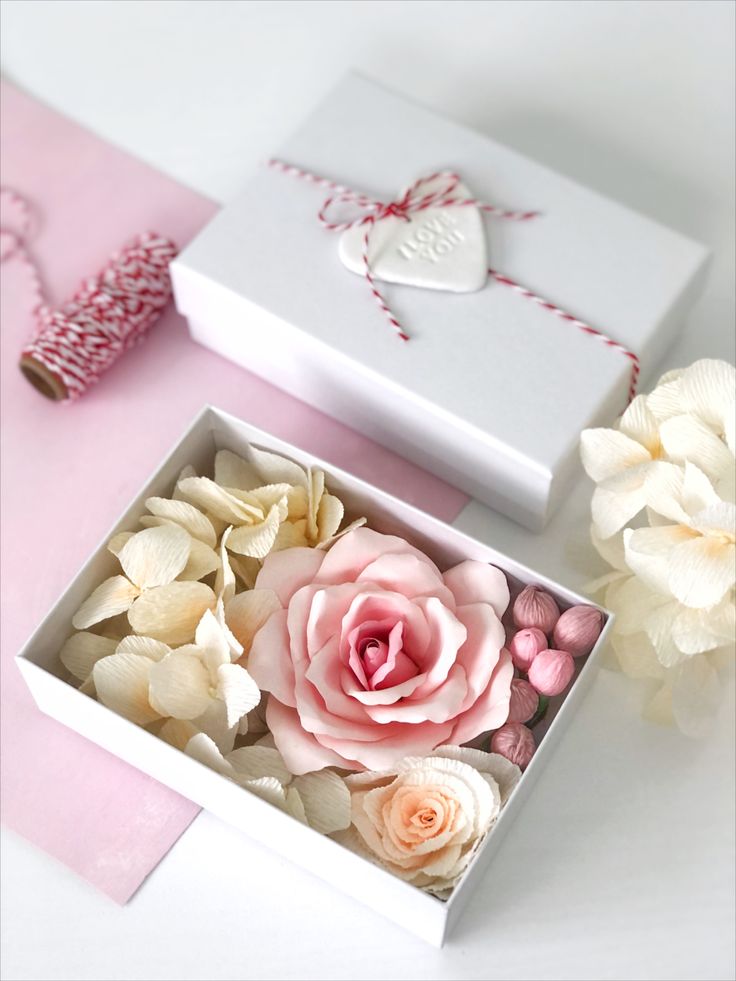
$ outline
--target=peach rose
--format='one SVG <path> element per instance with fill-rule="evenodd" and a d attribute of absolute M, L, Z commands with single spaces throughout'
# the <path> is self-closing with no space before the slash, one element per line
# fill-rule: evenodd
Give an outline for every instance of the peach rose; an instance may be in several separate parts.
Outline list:
<path fill-rule="evenodd" d="M 277 746 L 292 773 L 299 774 L 329 766 L 351 769 L 386 769 L 406 755 L 426 755 L 441 743 L 465 743 L 481 733 L 502 726 L 508 715 L 513 668 L 500 619 L 509 601 L 508 583 L 500 569 L 477 561 L 465 561 L 443 574 L 428 557 L 402 539 L 363 528 L 347 534 L 327 552 L 295 547 L 267 556 L 254 588 L 272 590 L 281 604 L 255 636 L 247 668 L 261 689 L 270 692 L 266 719 Z"/>
<path fill-rule="evenodd" d="M 480 842 L 495 822 L 501 808 L 521 776 L 520 768 L 500 756 L 462 747 L 442 746 L 427 758 L 410 758 L 400 761 L 390 773 L 361 773 L 348 776 L 345 781 L 351 794 L 352 828 L 334 835 L 339 842 L 386 868 L 399 877 L 433 893 L 442 893 L 454 885 L 467 866 Z"/>

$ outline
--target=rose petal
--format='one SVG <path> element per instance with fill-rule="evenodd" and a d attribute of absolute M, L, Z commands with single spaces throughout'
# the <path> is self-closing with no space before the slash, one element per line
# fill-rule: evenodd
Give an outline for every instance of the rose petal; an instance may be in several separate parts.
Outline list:
<path fill-rule="evenodd" d="M 328 766 L 344 767 L 348 769 L 356 769 L 357 765 L 321 744 L 302 727 L 299 716 L 295 709 L 282 704 L 273 695 L 268 698 L 267 715 L 267 722 L 286 765 L 292 774 L 298 775 L 322 769 Z"/>
<path fill-rule="evenodd" d="M 121 575 L 117 575 L 106 580 L 96 588 L 93 592 L 82 604 L 72 618 L 72 625 L 78 630 L 82 630 L 97 623 L 127 611 L 140 592 L 138 588 L 125 577 Z"/>
<path fill-rule="evenodd" d="M 275 592 L 283 606 L 287 606 L 291 598 L 301 587 L 310 583 L 314 580 L 325 558 L 324 552 L 309 548 L 294 548 L 284 552 L 272 553 L 266 557 L 255 584 L 257 589 L 269 589 Z"/>
<path fill-rule="evenodd" d="M 248 661 L 248 670 L 260 689 L 271 692 L 278 700 L 291 707 L 295 705 L 295 680 L 293 664 L 289 655 L 290 643 L 287 627 L 287 610 L 281 610 L 273 613 L 253 639 Z"/>
<path fill-rule="evenodd" d="M 510 597 L 507 579 L 501 570 L 489 564 L 472 560 L 465 560 L 447 571 L 443 577 L 445 583 L 453 593 L 458 606 L 479 603 L 489 604 L 500 619 L 507 609 Z"/>

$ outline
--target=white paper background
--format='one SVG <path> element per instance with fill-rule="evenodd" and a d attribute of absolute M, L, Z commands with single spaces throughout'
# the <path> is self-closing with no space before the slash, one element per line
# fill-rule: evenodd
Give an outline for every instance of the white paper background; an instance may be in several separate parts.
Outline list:
<path fill-rule="evenodd" d="M 353 66 L 708 244 L 717 254 L 711 281 L 667 367 L 706 355 L 734 358 L 733 317 L 733 5 L 729 2 L 322 3 L 154 2 L 4 2 L 1 58 L 7 75 L 69 116 L 198 190 L 222 201 L 238 190 L 243 170 L 270 153 L 345 70 Z M 129 906 L 121 910 L 43 854 L 8 833 L 3 837 L 2 977 L 9 979 L 328 979 L 733 978 L 734 895 L 733 697 L 730 692 L 711 742 L 698 745 L 639 721 L 638 694 L 624 678 L 604 672 L 445 950 L 436 952 L 253 845 L 207 814 L 199 818 Z M 581 486 L 541 538 L 473 504 L 459 520 L 464 529 L 575 587 L 581 580 L 573 544 L 583 537 L 589 488 Z"/>

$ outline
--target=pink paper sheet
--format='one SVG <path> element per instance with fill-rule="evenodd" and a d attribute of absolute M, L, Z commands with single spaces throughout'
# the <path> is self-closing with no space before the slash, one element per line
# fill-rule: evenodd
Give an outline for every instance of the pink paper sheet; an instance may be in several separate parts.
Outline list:
<path fill-rule="evenodd" d="M 184 322 L 171 309 L 143 345 L 129 352 L 91 392 L 71 407 L 44 400 L 22 377 L 17 368 L 17 357 L 30 329 L 27 280 L 21 267 L 10 262 L 3 268 L 1 352 L 2 492 L 2 809 L 3 821 L 120 902 L 126 902 L 196 815 L 198 807 L 37 711 L 12 659 L 88 554 L 203 404 L 210 402 L 334 462 L 448 521 L 454 519 L 467 501 L 467 496 L 188 340 Z M 71 294 L 82 277 L 97 272 L 110 253 L 139 231 L 152 228 L 184 245 L 216 210 L 216 205 L 100 140 L 7 83 L 1 83 L 2 181 L 30 198 L 42 218 L 33 246 L 51 296 L 56 303 Z"/>

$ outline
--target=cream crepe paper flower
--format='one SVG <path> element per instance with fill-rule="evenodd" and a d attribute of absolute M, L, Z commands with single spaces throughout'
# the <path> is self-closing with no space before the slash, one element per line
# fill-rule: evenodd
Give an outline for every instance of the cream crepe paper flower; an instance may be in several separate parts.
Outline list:
<path fill-rule="evenodd" d="M 179 580 L 189 564 L 194 540 L 184 528 L 174 524 L 166 524 L 123 536 L 116 536 L 110 541 L 124 573 L 108 578 L 83 602 L 72 619 L 73 627 L 82 630 L 125 612 L 135 633 L 155 638 L 171 645 L 186 643 L 193 638 L 195 629 L 204 612 L 215 606 L 215 595 L 210 587 L 193 579 Z"/>
<path fill-rule="evenodd" d="M 736 372 L 725 362 L 703 360 L 684 370 L 667 373 L 651 395 L 637 397 L 658 434 L 659 449 L 652 434 L 649 440 L 650 462 L 628 462 L 618 487 L 623 501 L 608 496 L 605 453 L 606 433 L 614 433 L 613 445 L 622 446 L 618 432 L 611 430 L 588 430 L 582 437 L 583 458 L 588 473 L 600 482 L 594 494 L 592 541 L 613 570 L 589 586 L 590 591 L 605 590 L 604 603 L 617 615 L 611 642 L 623 671 L 633 676 L 659 682 L 645 714 L 658 721 L 674 721 L 688 735 L 701 736 L 707 729 L 722 688 L 718 670 L 732 667 L 736 626 L 736 531 L 734 435 Z M 622 527 L 641 512 L 636 525 Z"/>
<path fill-rule="evenodd" d="M 324 474 L 321 470 L 304 469 L 294 462 L 272 453 L 249 446 L 247 460 L 227 450 L 216 453 L 214 480 L 204 477 L 186 477 L 178 482 L 177 489 L 188 501 L 210 512 L 233 528 L 228 543 L 228 549 L 243 556 L 262 560 L 272 550 L 295 546 L 327 546 L 335 537 L 344 514 L 342 502 L 325 490 Z"/>
<path fill-rule="evenodd" d="M 348 828 L 350 821 L 350 794 L 342 778 L 330 769 L 293 777 L 276 748 L 264 742 L 237 749 L 223 755 L 213 741 L 205 735 L 195 733 L 186 738 L 187 733 L 179 732 L 179 737 L 187 754 L 321 833 L 328 834 Z"/>
<path fill-rule="evenodd" d="M 439 747 L 427 757 L 407 757 L 387 772 L 368 771 L 349 775 L 345 780 L 351 794 L 352 827 L 346 832 L 335 836 L 339 842 L 414 885 L 445 898 L 462 875 L 482 840 L 494 824 L 503 805 L 521 776 L 521 769 L 497 754 L 488 754 L 479 750 L 448 745 Z"/>
<path fill-rule="evenodd" d="M 191 727 L 191 732 L 204 733 L 224 752 L 232 750 L 236 736 L 243 731 L 247 716 L 260 702 L 260 691 L 244 667 L 231 661 L 231 646 L 227 634 L 212 611 L 206 610 L 196 628 L 195 643 L 173 648 L 155 638 L 130 634 L 119 642 L 84 631 L 74 634 L 65 644 L 60 654 L 62 662 L 75 677 L 84 682 L 82 689 L 122 716 L 141 726 L 148 726 L 164 719 L 186 721 Z"/>

